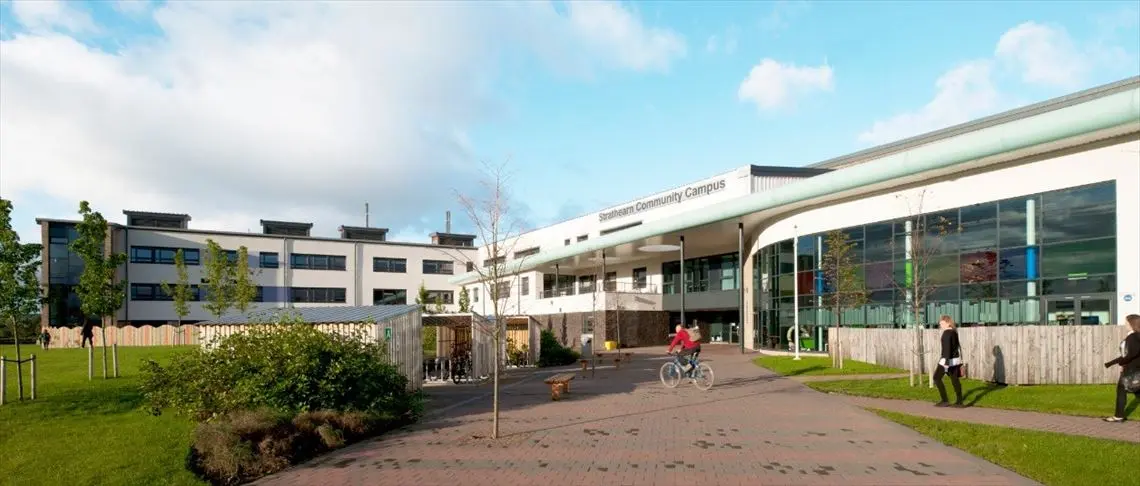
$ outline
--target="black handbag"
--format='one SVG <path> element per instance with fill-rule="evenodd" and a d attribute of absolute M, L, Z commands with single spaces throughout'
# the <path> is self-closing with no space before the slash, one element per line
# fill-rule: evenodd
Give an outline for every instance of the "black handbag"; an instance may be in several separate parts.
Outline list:
<path fill-rule="evenodd" d="M 1121 373 L 1120 382 L 1124 390 L 1129 393 L 1140 393 L 1140 368 L 1129 372 Z"/>

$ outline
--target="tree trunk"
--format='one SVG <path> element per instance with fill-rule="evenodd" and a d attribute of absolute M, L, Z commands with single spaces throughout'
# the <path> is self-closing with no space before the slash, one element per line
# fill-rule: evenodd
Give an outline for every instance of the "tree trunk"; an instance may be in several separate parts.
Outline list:
<path fill-rule="evenodd" d="M 101 333 L 102 345 L 102 367 L 104 380 L 108 378 L 107 344 L 106 337 L 106 330 L 108 319 L 106 315 L 102 319 Z"/>
<path fill-rule="evenodd" d="M 14 315 L 9 316 L 12 326 L 16 352 L 17 385 L 18 387 L 18 400 L 22 401 L 24 397 L 23 398 L 22 360 L 17 321 Z"/>
<path fill-rule="evenodd" d="M 496 336 L 494 350 L 493 373 L 493 412 L 492 439 L 497 439 L 499 436 L 499 365 L 500 359 L 499 354 L 498 336 Z M 498 327 L 498 323 L 496 323 L 496 328 Z"/>

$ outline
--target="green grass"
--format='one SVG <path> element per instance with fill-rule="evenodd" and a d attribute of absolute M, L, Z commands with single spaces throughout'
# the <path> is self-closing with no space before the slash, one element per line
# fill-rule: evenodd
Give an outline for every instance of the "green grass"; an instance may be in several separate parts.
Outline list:
<path fill-rule="evenodd" d="M 1115 385 L 1045 385 L 1023 386 L 999 386 L 976 380 L 962 380 L 965 402 L 973 406 L 1080 416 L 1103 417 L 1112 415 L 1115 396 Z M 910 387 L 908 378 L 876 380 L 849 380 L 806 383 L 810 387 L 819 391 L 867 397 L 937 401 L 937 391 L 929 388 L 924 379 L 922 386 Z M 948 382 L 947 388 L 953 400 L 953 393 Z"/>
<path fill-rule="evenodd" d="M 877 410 L 872 410 L 883 417 L 906 426 L 947 445 L 958 448 L 1046 485 L 1069 486 L 1089 485 L 1093 486 L 1136 485 L 1136 461 L 1140 454 L 1140 445 L 1131 443 L 1045 432 L 931 419 Z"/>
<path fill-rule="evenodd" d="M 798 361 L 790 356 L 761 356 L 752 360 L 758 366 L 763 367 L 785 376 L 851 375 L 905 373 L 905 371 L 853 360 L 845 360 L 843 369 L 832 367 L 831 357 L 804 356 Z"/>
<path fill-rule="evenodd" d="M 96 349 L 95 380 L 87 380 L 86 349 L 57 349 L 45 351 L 35 346 L 22 346 L 24 357 L 33 352 L 37 355 L 37 401 L 16 402 L 16 366 L 9 362 L 7 372 L 8 384 L 7 403 L 0 407 L 0 429 L 0 483 L 11 485 L 195 485 L 204 484 L 183 468 L 193 426 L 192 421 L 171 415 L 151 416 L 141 409 L 142 398 L 138 390 L 141 361 L 147 357 L 162 361 L 187 347 L 124 347 L 119 349 L 120 378 L 102 379 L 100 350 Z M 15 358 L 14 346 L 4 346 L 0 353 L 9 358 Z M 30 387 L 25 363 L 25 388 Z"/>

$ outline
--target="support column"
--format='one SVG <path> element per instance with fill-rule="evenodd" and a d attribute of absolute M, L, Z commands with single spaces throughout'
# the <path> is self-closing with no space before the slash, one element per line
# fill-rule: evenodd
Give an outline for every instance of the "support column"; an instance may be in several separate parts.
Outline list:
<path fill-rule="evenodd" d="M 683 234 L 680 238 L 680 297 L 680 321 L 683 327 L 688 327 L 687 324 L 685 312 L 686 281 L 685 274 L 685 240 Z"/>
<path fill-rule="evenodd" d="M 1031 322 L 1041 322 L 1041 303 L 1037 296 L 1037 286 L 1035 281 L 1038 277 L 1037 266 L 1038 259 L 1036 227 L 1036 199 L 1030 197 L 1026 202 L 1026 263 L 1027 293 L 1028 298 L 1025 311 L 1026 321 Z"/>
<path fill-rule="evenodd" d="M 793 342 L 794 350 L 794 360 L 800 360 L 800 338 L 799 315 L 799 300 L 798 275 L 799 271 L 798 258 L 798 251 L 799 247 L 798 240 L 798 226 L 794 226 L 793 233 L 793 328 L 794 338 Z"/>
<path fill-rule="evenodd" d="M 745 286 L 743 285 L 744 253 L 744 227 L 743 223 L 738 223 L 738 253 L 737 266 L 735 274 L 739 297 L 737 331 L 738 339 L 740 342 L 740 353 L 745 353 L 744 338 L 745 294 Z"/>
<path fill-rule="evenodd" d="M 560 283 L 560 266 L 556 262 L 555 267 L 555 280 L 553 288 L 553 294 L 552 298 L 555 297 L 560 297 L 560 293 L 559 289 Z"/>

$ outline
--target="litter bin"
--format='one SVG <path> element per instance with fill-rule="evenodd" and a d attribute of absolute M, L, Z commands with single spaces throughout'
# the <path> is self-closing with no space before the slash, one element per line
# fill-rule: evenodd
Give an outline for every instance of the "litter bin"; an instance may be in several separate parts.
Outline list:
<path fill-rule="evenodd" d="M 618 349 L 618 345 L 616 341 L 605 341 L 604 345 L 606 350 L 608 351 L 612 351 Z"/>

